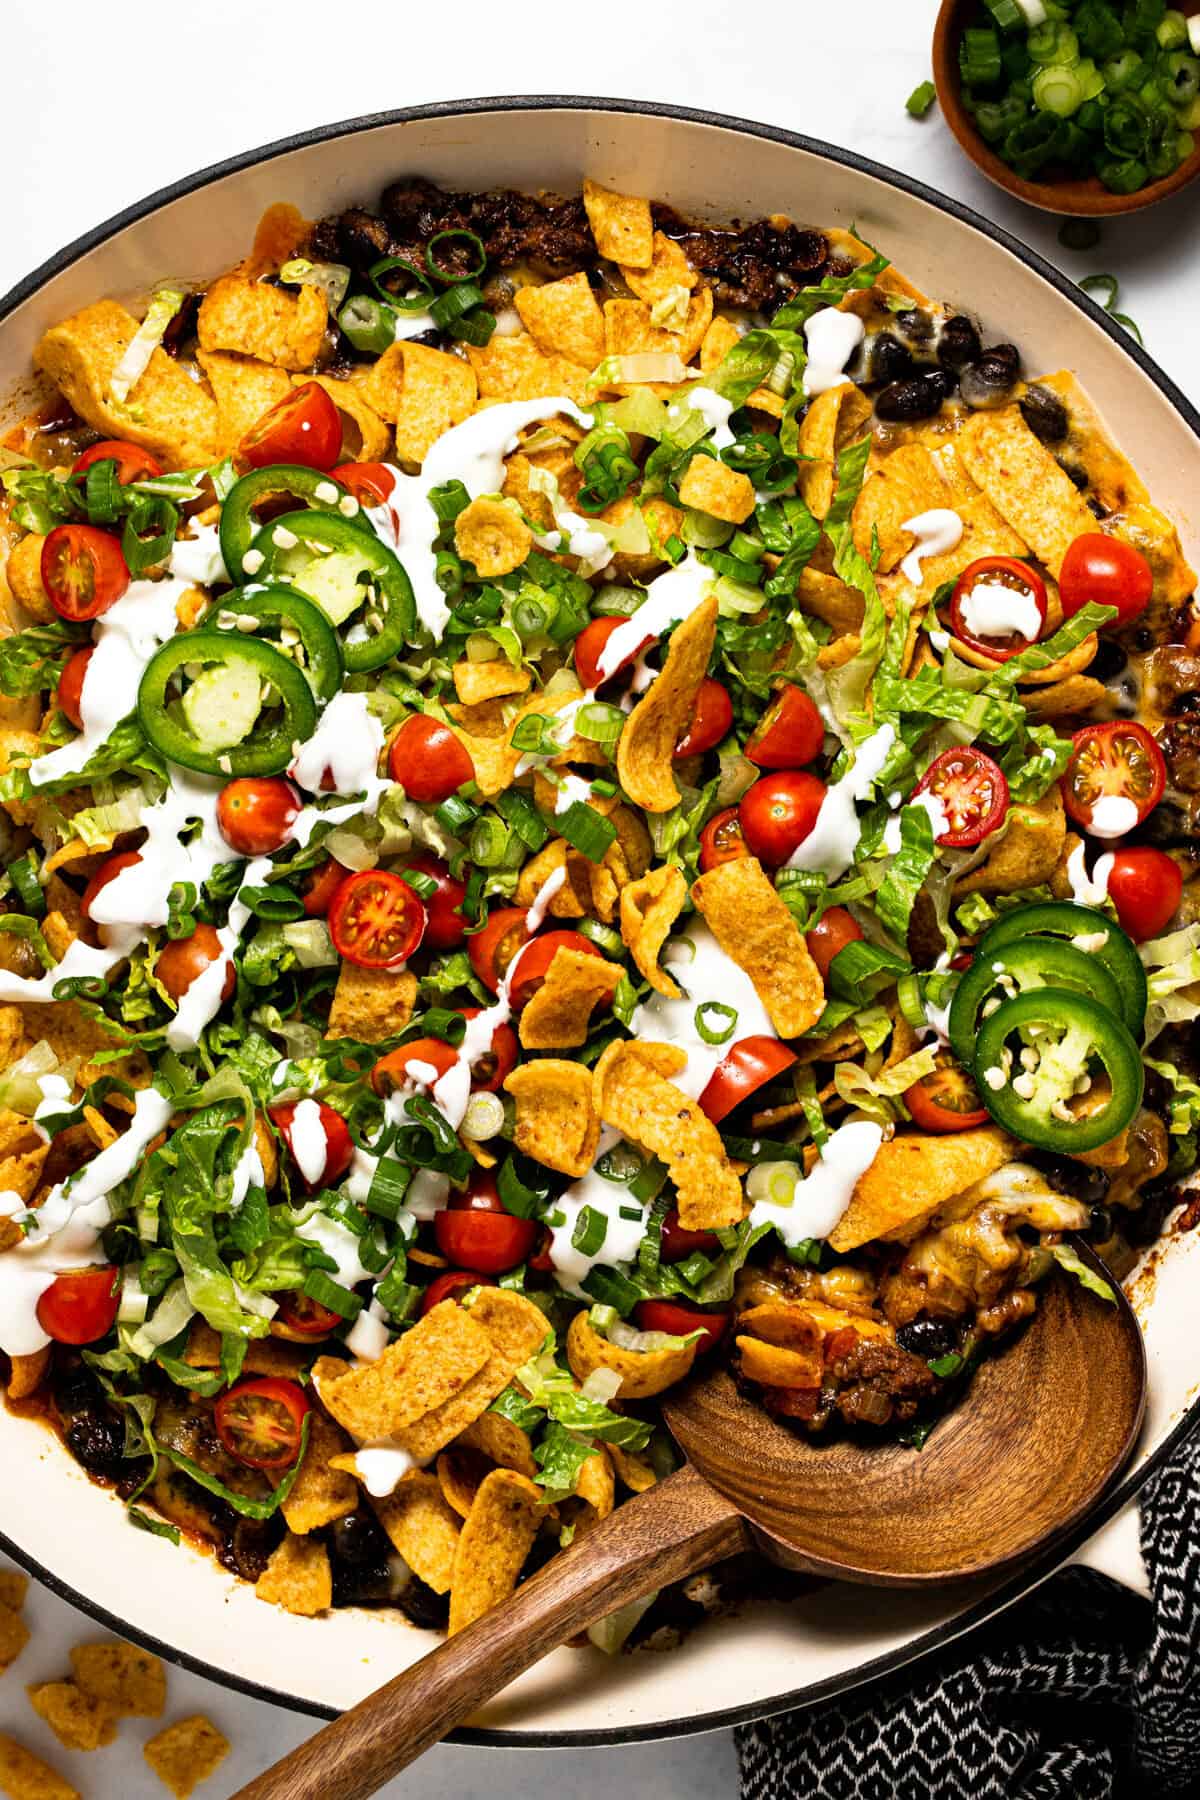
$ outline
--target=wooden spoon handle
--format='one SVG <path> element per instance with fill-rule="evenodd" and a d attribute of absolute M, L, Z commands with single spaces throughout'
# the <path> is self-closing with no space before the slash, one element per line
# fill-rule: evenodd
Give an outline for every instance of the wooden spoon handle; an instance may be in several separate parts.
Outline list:
<path fill-rule="evenodd" d="M 653 1590 L 684 1577 L 746 1547 L 749 1533 L 739 1513 L 688 1466 L 623 1506 L 517 1590 L 514 1595 L 354 1707 L 230 1798 L 236 1800 L 353 1800 L 371 1794 L 545 1654 L 582 1629 Z"/>

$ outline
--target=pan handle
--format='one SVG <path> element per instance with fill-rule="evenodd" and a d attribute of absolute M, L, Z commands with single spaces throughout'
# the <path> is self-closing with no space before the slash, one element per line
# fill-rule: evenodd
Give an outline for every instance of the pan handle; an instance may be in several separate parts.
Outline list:
<path fill-rule="evenodd" d="M 658 1588 L 681 1579 L 747 1547 L 748 1531 L 739 1513 L 688 1465 L 621 1507 L 492 1610 L 342 1716 L 232 1796 L 231 1800 L 357 1800 L 374 1792 L 542 1656 L 589 1625 Z"/>

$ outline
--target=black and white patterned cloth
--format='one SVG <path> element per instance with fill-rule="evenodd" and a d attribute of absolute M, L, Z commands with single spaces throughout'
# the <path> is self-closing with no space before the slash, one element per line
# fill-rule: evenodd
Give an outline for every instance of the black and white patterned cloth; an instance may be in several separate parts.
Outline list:
<path fill-rule="evenodd" d="M 1200 1436 L 1192 1435 L 1145 1488 L 1141 1500 L 1141 1541 L 1152 1589 L 1151 1603 L 1089 1569 L 1067 1569 L 966 1641 L 884 1682 L 851 1693 L 840 1701 L 754 1724 L 737 1731 L 743 1800 L 1158 1800 L 1159 1796 L 1200 1795 Z"/>

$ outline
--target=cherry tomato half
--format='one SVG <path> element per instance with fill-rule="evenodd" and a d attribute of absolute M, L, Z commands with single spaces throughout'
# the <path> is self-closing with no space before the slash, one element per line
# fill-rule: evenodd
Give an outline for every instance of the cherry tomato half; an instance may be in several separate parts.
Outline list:
<path fill-rule="evenodd" d="M 37 1302 L 36 1316 L 44 1331 L 56 1342 L 73 1345 L 89 1344 L 105 1336 L 114 1323 L 120 1303 L 121 1271 L 112 1264 L 59 1273 Z"/>
<path fill-rule="evenodd" d="M 1065 808 L 1071 819 L 1094 835 L 1105 838 L 1122 836 L 1144 820 L 1160 800 L 1166 783 L 1166 767 L 1162 752 L 1150 732 L 1132 720 L 1115 720 L 1082 728 L 1073 735 L 1073 751 L 1061 781 Z"/>
<path fill-rule="evenodd" d="M 1165 852 L 1149 847 L 1119 849 L 1114 856 L 1107 884 L 1107 893 L 1115 905 L 1121 926 L 1134 941 L 1142 942 L 1158 936 L 1164 931 L 1177 910 L 1182 897 L 1183 879 L 1179 866 Z"/>
<path fill-rule="evenodd" d="M 811 761 L 820 753 L 824 739 L 824 725 L 816 705 L 800 686 L 788 685 L 780 693 L 765 713 L 746 744 L 745 754 L 748 760 L 760 767 L 771 769 L 795 769 Z"/>
<path fill-rule="evenodd" d="M 108 857 L 93 874 L 86 885 L 81 901 L 81 910 L 85 916 L 96 924 L 101 942 L 107 944 L 109 928 L 102 920 L 94 920 L 92 910 L 93 904 L 104 888 L 125 869 L 141 862 L 141 857 L 138 851 L 123 851 Z"/>
<path fill-rule="evenodd" d="M 470 755 L 455 733 L 438 720 L 423 714 L 413 714 L 404 721 L 391 739 L 388 755 L 391 778 L 402 785 L 408 798 L 423 804 L 438 803 L 446 799 L 465 783 L 474 779 L 475 771 Z"/>
<path fill-rule="evenodd" d="M 971 562 L 958 578 L 952 594 L 950 612 L 952 633 L 963 644 L 997 661 L 1007 661 L 1040 638 L 1045 628 L 1047 616 L 1047 598 L 1045 584 L 1041 577 L 1029 564 L 1014 558 L 996 555 L 981 558 Z M 983 605 L 983 593 L 975 590 L 1008 589 L 1014 596 L 1033 602 L 1037 628 L 1030 637 L 1015 630 L 990 635 L 982 630 L 973 609 Z"/>
<path fill-rule="evenodd" d="M 1119 616 L 1108 624 L 1110 628 L 1120 629 L 1144 612 L 1153 592 L 1153 572 L 1146 558 L 1135 548 L 1121 539 L 1101 532 L 1082 534 L 1071 543 L 1063 560 L 1059 578 L 1060 596 L 1064 619 L 1069 619 L 1088 601 L 1116 607 Z"/>
<path fill-rule="evenodd" d="M 350 874 L 338 887 L 329 908 L 329 925 L 335 948 L 348 961 L 363 968 L 394 968 L 405 962 L 421 942 L 425 924 L 425 910 L 415 891 L 396 873 L 375 869 Z"/>
<path fill-rule="evenodd" d="M 948 1053 L 939 1052 L 935 1071 L 907 1089 L 903 1097 L 915 1123 L 923 1129 L 936 1134 L 947 1134 L 985 1124 L 989 1116 L 970 1077 Z"/>
<path fill-rule="evenodd" d="M 426 1071 L 433 1068 L 435 1080 L 447 1073 L 459 1060 L 457 1050 L 443 1040 L 430 1037 L 421 1037 L 393 1050 L 376 1062 L 371 1075 L 372 1086 L 377 1094 L 385 1097 L 402 1086 L 416 1082 L 425 1085 L 432 1085 Z M 411 1072 L 413 1064 L 418 1065 L 418 1073 Z"/>
<path fill-rule="evenodd" d="M 740 824 L 747 848 L 767 867 L 777 868 L 783 865 L 814 828 L 826 791 L 826 785 L 813 775 L 798 771 L 779 771 L 758 779 L 744 794 L 739 805 Z"/>
<path fill-rule="evenodd" d="M 526 908 L 501 908 L 489 914 L 483 928 L 468 939 L 468 953 L 475 975 L 494 992 L 498 992 L 501 980 L 518 949 L 528 942 L 531 935 L 526 920 Z"/>
<path fill-rule="evenodd" d="M 209 964 L 221 958 L 227 958 L 227 970 L 221 993 L 222 1005 L 232 996 L 236 983 L 236 971 L 214 927 L 202 921 L 188 937 L 167 941 L 157 954 L 154 967 L 154 975 L 174 1001 L 179 1001 Z"/>
<path fill-rule="evenodd" d="M 95 648 L 90 645 L 76 649 L 68 659 L 59 678 L 56 694 L 57 706 L 77 729 L 82 729 L 81 701 L 84 679 Z"/>
<path fill-rule="evenodd" d="M 472 1064 L 472 1088 L 478 1091 L 500 1092 L 507 1077 L 516 1066 L 519 1056 L 519 1047 L 516 1033 L 510 1025 L 502 1022 L 494 1031 L 490 1051 Z M 468 1021 L 478 1016 L 481 1009 L 477 1007 L 463 1007 L 462 1014 Z"/>
<path fill-rule="evenodd" d="M 514 957 L 514 968 L 509 980 L 509 1000 L 514 1011 L 523 1008 L 543 984 L 557 951 L 562 948 L 602 957 L 603 953 L 579 932 L 571 930 L 553 930 L 535 938 Z"/>
<path fill-rule="evenodd" d="M 635 1309 L 635 1317 L 638 1328 L 645 1331 L 658 1331 L 683 1337 L 700 1329 L 706 1334 L 697 1345 L 697 1355 L 706 1355 L 722 1340 L 729 1322 L 729 1313 L 717 1311 L 704 1311 L 676 1301 L 648 1299 L 638 1303 Z"/>
<path fill-rule="evenodd" d="M 940 801 L 946 820 L 946 828 L 935 835 L 935 842 L 942 847 L 962 848 L 977 845 L 1001 824 L 1008 810 L 1009 792 L 1005 776 L 994 760 L 972 745 L 944 751 L 928 768 L 914 790 L 914 797 L 928 792 Z"/>
<path fill-rule="evenodd" d="M 285 777 L 241 777 L 228 782 L 217 799 L 217 823 L 222 835 L 232 848 L 248 858 L 271 854 L 289 841 L 292 827 L 302 808 L 303 802 L 299 789 Z"/>
<path fill-rule="evenodd" d="M 328 1336 L 343 1323 L 340 1315 L 297 1290 L 287 1290 L 275 1295 L 278 1310 L 271 1322 L 271 1334 L 303 1341 Z"/>
<path fill-rule="evenodd" d="M 744 839 L 738 806 L 731 806 L 721 810 L 710 819 L 701 831 L 699 865 L 701 872 L 705 873 L 719 865 L 750 854 Z"/>
<path fill-rule="evenodd" d="M 660 1252 L 661 1260 L 666 1263 L 676 1263 L 684 1260 L 696 1252 L 715 1255 L 719 1250 L 719 1240 L 713 1231 L 683 1228 L 679 1221 L 678 1211 L 672 1207 L 664 1216 L 661 1229 Z"/>
<path fill-rule="evenodd" d="M 373 462 L 341 464 L 331 470 L 332 477 L 351 493 L 363 506 L 376 507 L 386 504 L 395 488 L 395 478 L 391 470 L 385 465 Z"/>
<path fill-rule="evenodd" d="M 466 1270 L 448 1270 L 436 1276 L 424 1293 L 419 1310 L 422 1317 L 444 1300 L 450 1298 L 460 1301 L 466 1292 L 477 1286 L 497 1285 L 491 1276 Z"/>
<path fill-rule="evenodd" d="M 287 1102 L 270 1109 L 271 1120 L 280 1132 L 307 1190 L 312 1192 L 333 1184 L 345 1174 L 353 1160 L 354 1146 L 346 1121 L 341 1114 L 321 1101 L 316 1101 L 325 1147 L 324 1164 L 313 1179 L 306 1174 L 297 1147 L 299 1141 L 295 1122 L 298 1107 L 305 1102 Z M 302 1146 L 303 1159 L 308 1160 L 307 1146 Z"/>
<path fill-rule="evenodd" d="M 714 747 L 723 740 L 732 725 L 733 715 L 732 701 L 725 687 L 713 678 L 705 677 L 701 682 L 693 704 L 690 722 L 684 735 L 677 741 L 673 754 L 675 759 L 701 754 Z"/>
<path fill-rule="evenodd" d="M 111 460 L 117 463 L 116 475 L 119 485 L 126 485 L 133 481 L 157 478 L 163 474 L 163 467 L 146 449 L 122 440 L 103 440 L 84 451 L 73 464 L 72 474 L 81 474 L 100 462 Z"/>
<path fill-rule="evenodd" d="M 75 523 L 56 526 L 47 536 L 41 550 L 40 567 L 42 584 L 55 611 L 66 620 L 78 623 L 100 617 L 124 595 L 131 578 L 117 537 L 89 525 Z"/>
<path fill-rule="evenodd" d="M 538 1227 L 536 1221 L 514 1217 L 505 1211 L 492 1174 L 477 1170 L 463 1194 L 455 1194 L 434 1219 L 435 1238 L 441 1254 L 462 1269 L 497 1275 L 513 1268 L 525 1259 L 537 1239 Z"/>
<path fill-rule="evenodd" d="M 427 918 L 424 944 L 429 948 L 441 950 L 455 948 L 463 942 L 466 934 L 466 922 L 461 911 L 466 892 L 465 884 L 453 878 L 445 864 L 428 853 L 407 855 L 401 873 L 416 871 L 436 882 L 436 891 L 423 897 Z"/>
<path fill-rule="evenodd" d="M 621 660 L 617 668 L 602 673 L 599 663 L 609 639 L 628 620 L 620 617 L 602 617 L 590 621 L 576 639 L 574 649 L 575 669 L 585 689 L 594 690 L 623 670 L 629 668 L 641 653 L 653 640 L 648 636 Z"/>
<path fill-rule="evenodd" d="M 275 1472 L 285 1470 L 296 1462 L 301 1447 L 303 1424 L 311 1405 L 298 1383 L 281 1378 L 269 1377 L 242 1381 L 219 1398 L 214 1409 L 214 1423 L 225 1451 L 248 1467 Z"/>
<path fill-rule="evenodd" d="M 324 471 L 332 470 L 340 453 L 342 437 L 341 419 L 333 400 L 316 381 L 306 383 L 281 399 L 257 420 L 242 437 L 235 453 L 235 464 L 241 470 L 256 469 L 279 463 L 300 465 Z"/>
<path fill-rule="evenodd" d="M 805 942 L 823 981 L 827 983 L 833 958 L 848 944 L 863 939 L 863 932 L 846 907 L 835 906 L 826 911 L 815 926 L 805 934 Z"/>
<path fill-rule="evenodd" d="M 796 1054 L 779 1040 L 761 1035 L 742 1038 L 732 1046 L 714 1072 L 700 1097 L 699 1105 L 708 1118 L 716 1124 L 752 1094 L 796 1062 Z"/>
<path fill-rule="evenodd" d="M 305 912 L 309 916 L 326 916 L 335 895 L 349 871 L 331 857 L 323 863 L 319 864 L 304 877 L 301 896 Z"/>

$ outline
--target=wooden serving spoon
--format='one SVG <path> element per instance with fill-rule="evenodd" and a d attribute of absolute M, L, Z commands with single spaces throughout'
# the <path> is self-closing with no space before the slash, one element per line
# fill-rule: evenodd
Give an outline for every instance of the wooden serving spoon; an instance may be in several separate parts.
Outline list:
<path fill-rule="evenodd" d="M 1138 1322 L 1115 1281 L 1116 1305 L 1091 1296 L 1073 1279 L 1051 1278 L 1032 1320 L 1000 1355 L 984 1361 L 957 1407 L 939 1421 L 922 1451 L 844 1436 L 824 1446 L 787 1429 L 742 1395 L 724 1368 L 696 1376 L 663 1400 L 663 1417 L 690 1463 L 618 1509 L 491 1611 L 333 1722 L 232 1797 L 237 1800 L 357 1800 L 373 1792 L 554 1647 L 636 1599 L 751 1547 L 789 1568 L 820 1576 L 888 1586 L 921 1586 L 993 1572 L 1045 1548 L 1075 1525 L 1123 1466 L 1136 1441 L 1145 1403 L 1145 1354 Z M 1086 1244 L 1075 1248 L 1101 1274 L 1108 1275 Z"/>

